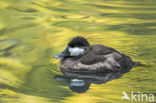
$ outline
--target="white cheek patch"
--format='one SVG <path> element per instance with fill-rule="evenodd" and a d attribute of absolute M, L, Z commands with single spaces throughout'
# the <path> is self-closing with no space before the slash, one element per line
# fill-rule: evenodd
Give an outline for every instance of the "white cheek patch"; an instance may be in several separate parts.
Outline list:
<path fill-rule="evenodd" d="M 75 48 L 69 48 L 70 56 L 77 56 L 84 53 L 84 49 L 77 47 L 73 47 Z"/>

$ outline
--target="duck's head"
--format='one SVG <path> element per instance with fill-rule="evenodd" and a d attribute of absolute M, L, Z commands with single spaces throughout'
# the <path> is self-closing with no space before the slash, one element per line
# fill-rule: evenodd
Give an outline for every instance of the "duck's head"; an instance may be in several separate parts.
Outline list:
<path fill-rule="evenodd" d="M 84 38 L 80 36 L 73 38 L 68 44 L 64 51 L 59 54 L 53 57 L 58 59 L 60 59 L 58 58 L 63 59 L 67 57 L 75 57 L 83 55 L 89 51 L 90 49 L 90 45 L 88 41 Z"/>

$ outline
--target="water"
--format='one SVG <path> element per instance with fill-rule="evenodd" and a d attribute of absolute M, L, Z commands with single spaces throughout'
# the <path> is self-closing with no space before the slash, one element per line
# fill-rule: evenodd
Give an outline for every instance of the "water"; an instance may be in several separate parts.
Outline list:
<path fill-rule="evenodd" d="M 131 94 L 131 91 L 145 93 L 156 93 L 156 59 L 156 1 L 154 0 L 90 0 L 18 0 L 0 0 L 0 102 L 3 103 L 80 103 L 85 102 L 83 103 L 125 102 L 121 100 L 123 90 L 124 91 Z M 140 62 L 142 65 L 133 68 L 128 72 L 115 79 L 102 83 L 96 83 L 99 81 L 93 79 L 89 79 L 88 89 L 82 93 L 73 92 L 68 86 L 68 82 L 69 78 L 65 79 L 63 75 L 58 67 L 59 60 L 53 59 L 52 57 L 62 51 L 70 40 L 74 37 L 80 35 L 88 39 L 91 44 L 103 44 L 112 47 L 129 56 L 135 61 Z"/>

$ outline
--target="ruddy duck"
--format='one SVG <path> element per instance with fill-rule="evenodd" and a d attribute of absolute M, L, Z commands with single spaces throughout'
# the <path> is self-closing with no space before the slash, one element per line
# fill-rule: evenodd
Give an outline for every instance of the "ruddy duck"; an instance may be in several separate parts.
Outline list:
<path fill-rule="evenodd" d="M 117 71 L 126 68 L 132 68 L 134 64 L 134 62 L 127 56 L 112 48 L 102 45 L 99 44 L 95 45 L 90 45 L 88 41 L 84 38 L 80 36 L 73 38 L 68 44 L 65 50 L 61 53 L 54 57 L 58 59 L 59 57 L 61 60 L 59 66 L 62 70 L 70 72 L 104 72 Z"/>

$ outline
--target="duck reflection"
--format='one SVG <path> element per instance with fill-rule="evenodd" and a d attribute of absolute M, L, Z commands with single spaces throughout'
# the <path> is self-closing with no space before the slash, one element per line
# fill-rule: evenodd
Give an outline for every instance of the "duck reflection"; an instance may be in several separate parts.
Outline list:
<path fill-rule="evenodd" d="M 86 92 L 89 88 L 92 83 L 97 84 L 102 84 L 112 80 L 118 78 L 124 74 L 125 73 L 129 72 L 131 70 L 129 69 L 123 69 L 125 70 L 121 69 L 123 70 L 113 72 L 103 73 L 85 73 L 71 72 L 67 72 L 62 70 L 62 73 L 65 75 L 57 75 L 56 74 L 55 79 L 58 80 L 65 82 L 73 92 L 82 93 Z"/>

